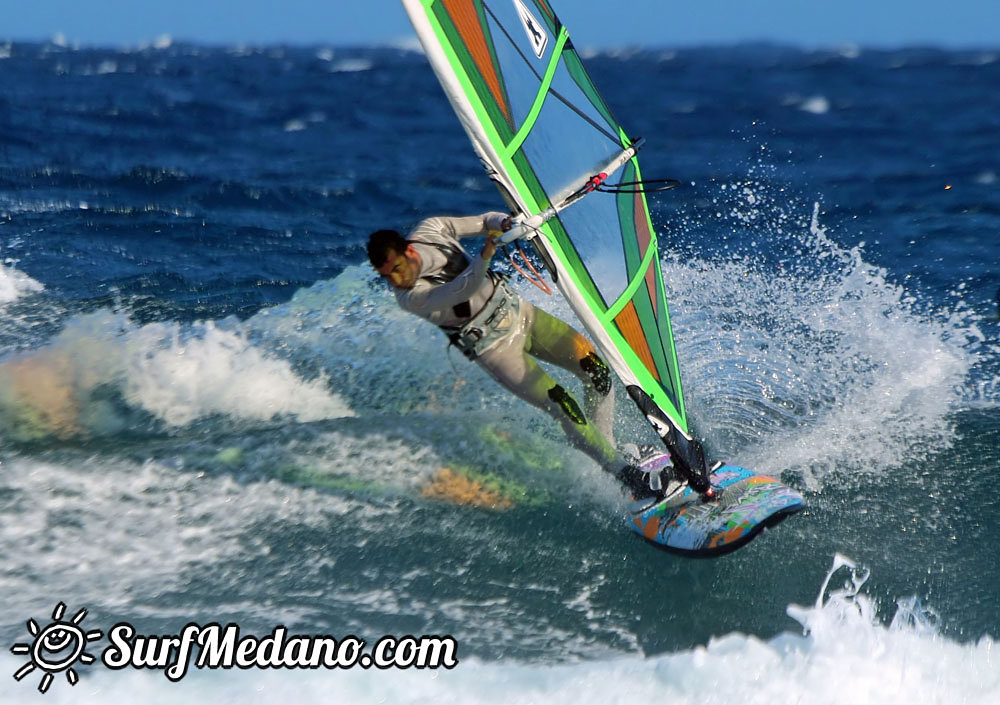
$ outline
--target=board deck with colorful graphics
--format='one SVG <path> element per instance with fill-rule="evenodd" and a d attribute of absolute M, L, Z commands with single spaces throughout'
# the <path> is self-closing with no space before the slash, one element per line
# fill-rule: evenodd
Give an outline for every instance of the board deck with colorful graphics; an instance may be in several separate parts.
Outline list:
<path fill-rule="evenodd" d="M 698 557 L 710 557 L 724 554 L 743 546 L 763 531 L 804 508 L 804 500 L 800 494 L 777 480 L 740 467 L 723 465 L 712 472 L 710 477 L 717 494 L 716 501 L 708 501 L 687 486 L 678 489 L 656 504 L 633 503 L 627 518 L 630 528 L 659 547 L 672 552 Z"/>

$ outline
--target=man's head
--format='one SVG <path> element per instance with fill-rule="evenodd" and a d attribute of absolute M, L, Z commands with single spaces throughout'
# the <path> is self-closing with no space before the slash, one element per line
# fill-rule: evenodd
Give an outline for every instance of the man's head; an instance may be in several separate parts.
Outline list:
<path fill-rule="evenodd" d="M 400 289 L 407 289 L 412 288 L 419 274 L 421 263 L 420 256 L 408 242 L 397 232 L 393 230 L 379 230 L 370 235 L 368 245 L 368 255 L 371 263 L 378 273 L 394 287 Z"/>

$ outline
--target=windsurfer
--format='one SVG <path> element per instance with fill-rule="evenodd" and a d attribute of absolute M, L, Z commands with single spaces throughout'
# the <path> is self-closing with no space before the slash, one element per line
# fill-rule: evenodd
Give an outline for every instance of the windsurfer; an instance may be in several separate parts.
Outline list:
<path fill-rule="evenodd" d="M 637 497 L 653 494 L 641 470 L 622 459 L 613 444 L 614 397 L 611 372 L 590 341 L 566 323 L 520 298 L 489 265 L 496 249 L 495 237 L 512 226 L 510 216 L 492 211 L 481 216 L 429 218 L 419 223 L 406 238 L 395 230 L 378 230 L 369 237 L 368 254 L 372 265 L 393 288 L 399 307 L 440 327 L 455 346 L 510 392 L 552 416 L 560 425 L 572 444 L 614 475 Z M 584 385 L 583 409 L 572 395 L 539 365 L 538 360 L 561 367 L 576 376 Z M 487 237 L 479 256 L 468 256 L 459 239 L 478 236 Z"/>

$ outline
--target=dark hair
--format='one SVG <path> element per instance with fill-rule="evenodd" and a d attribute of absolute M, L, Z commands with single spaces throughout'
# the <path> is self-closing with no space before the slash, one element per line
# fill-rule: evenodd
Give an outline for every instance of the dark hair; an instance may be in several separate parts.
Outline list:
<path fill-rule="evenodd" d="M 367 250 L 370 261 L 373 267 L 378 268 L 385 264 L 390 250 L 394 251 L 398 254 L 403 254 L 407 248 L 408 242 L 397 231 L 383 229 L 372 233 L 369 237 Z"/>

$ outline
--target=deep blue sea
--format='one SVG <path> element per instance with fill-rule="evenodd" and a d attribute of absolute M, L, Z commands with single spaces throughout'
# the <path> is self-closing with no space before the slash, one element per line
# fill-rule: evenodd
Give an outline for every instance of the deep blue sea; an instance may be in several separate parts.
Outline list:
<path fill-rule="evenodd" d="M 476 703 L 841 703 L 994 705 L 1000 701 L 1000 500 L 1000 320 L 1000 49 L 805 50 L 767 45 L 583 53 L 595 81 L 627 130 L 644 138 L 643 175 L 680 180 L 680 188 L 650 195 L 690 416 L 710 455 L 779 476 L 805 494 L 809 508 L 735 553 L 716 560 L 690 560 L 659 552 L 626 529 L 617 488 L 591 461 L 566 446 L 554 422 L 507 395 L 446 345 L 433 327 L 403 313 L 367 265 L 363 245 L 374 228 L 405 229 L 431 214 L 475 214 L 502 208 L 423 55 L 413 48 L 207 47 L 166 41 L 136 50 L 76 48 L 59 43 L 0 43 L 0 619 L 0 702 Z M 188 623 L 237 623 L 244 633 L 352 634 L 372 643 L 383 635 L 451 635 L 460 664 L 451 670 L 196 670 L 175 684 L 161 672 L 78 664 L 76 686 L 60 671 L 44 696 L 36 691 L 42 671 L 12 679 L 28 657 L 6 650 L 50 622 L 60 601 L 91 630 L 129 621 L 143 634 L 176 635 Z M 517 490 L 513 508 L 468 507 L 423 496 L 423 488 L 441 468 L 469 467 Z M 515 279 L 526 298 L 569 319 L 568 306 Z M 619 388 L 618 440 L 642 423 Z"/>

